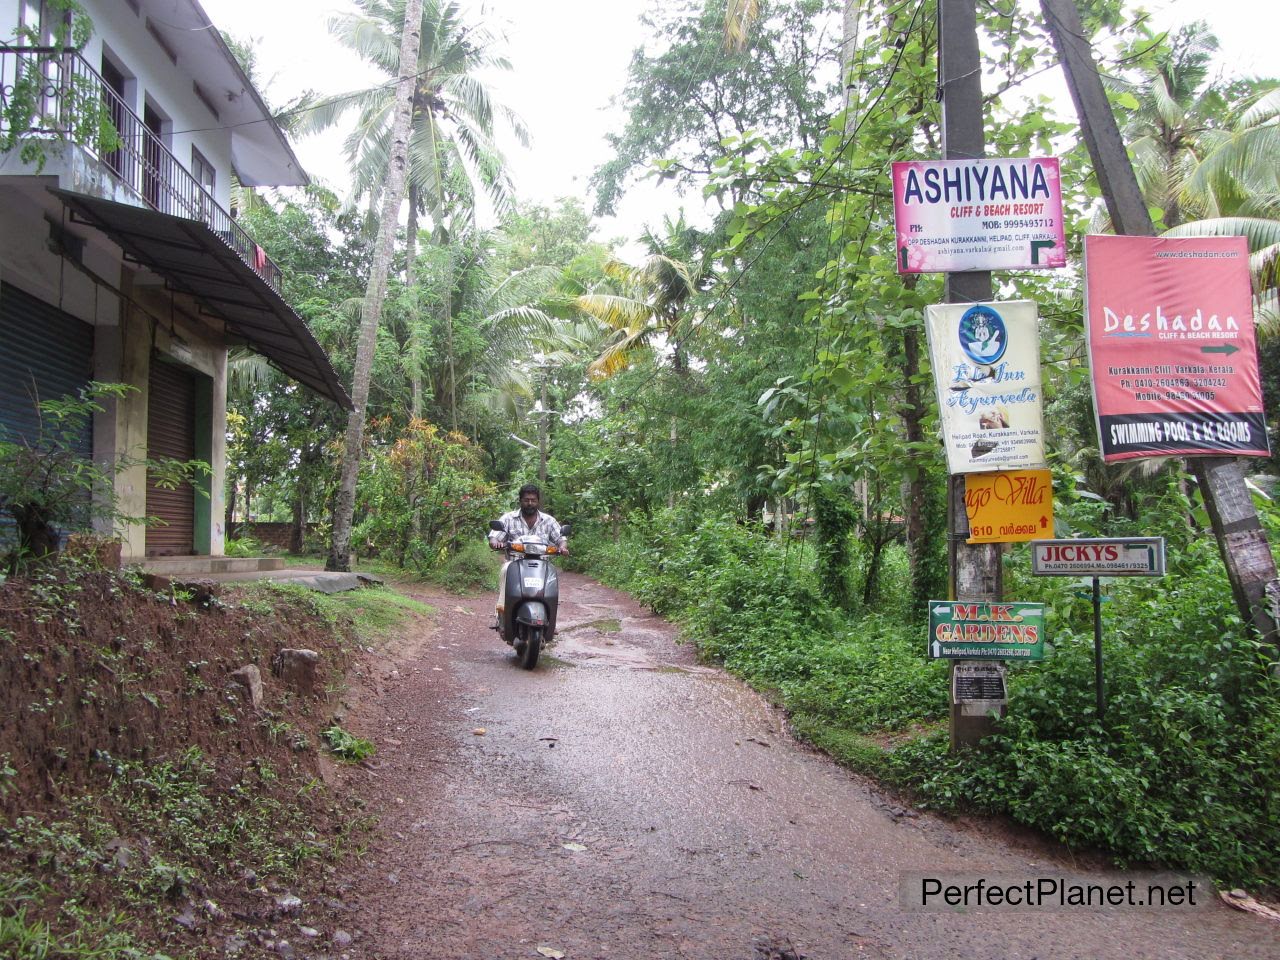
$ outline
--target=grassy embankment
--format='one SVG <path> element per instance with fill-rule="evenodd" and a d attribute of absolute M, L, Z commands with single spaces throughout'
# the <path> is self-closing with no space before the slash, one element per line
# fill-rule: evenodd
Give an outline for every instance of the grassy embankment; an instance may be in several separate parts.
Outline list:
<path fill-rule="evenodd" d="M 0 750 L 0 953 L 16 960 L 136 960 L 146 958 L 223 956 L 230 944 L 253 954 L 269 925 L 279 925 L 277 893 L 294 892 L 309 906 L 327 890 L 338 864 L 360 845 L 371 822 L 354 795 L 323 777 L 324 760 L 367 756 L 373 745 L 333 725 L 334 706 L 345 690 L 347 668 L 362 647 L 378 645 L 408 619 L 430 609 L 389 590 L 368 589 L 332 596 L 262 584 L 232 590 L 202 607 L 181 589 L 152 593 L 131 577 L 69 564 L 0 585 Z M 310 648 L 320 655 L 318 696 L 302 696 L 272 674 L 272 661 L 282 647 Z M 245 665 L 258 666 L 264 681 L 264 701 L 255 711 L 229 673 Z M 324 929 L 319 916 L 296 916 L 287 928 L 309 922 Z"/>

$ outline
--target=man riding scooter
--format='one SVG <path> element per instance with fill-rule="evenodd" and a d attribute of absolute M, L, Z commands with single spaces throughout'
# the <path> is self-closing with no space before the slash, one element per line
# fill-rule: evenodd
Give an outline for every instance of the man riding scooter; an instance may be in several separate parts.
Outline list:
<path fill-rule="evenodd" d="M 558 580 L 554 568 L 546 560 L 546 554 L 567 554 L 568 525 L 561 526 L 553 516 L 540 511 L 540 489 L 530 482 L 519 490 L 519 508 L 492 522 L 489 540 L 491 548 L 508 552 L 499 580 L 499 591 L 493 629 L 499 631 L 505 641 L 513 646 L 529 669 L 536 662 L 537 650 L 526 650 L 529 636 L 536 638 L 535 647 L 551 640 L 554 635 L 556 605 L 558 601 Z M 545 610 L 547 623 L 519 624 L 516 607 L 523 608 L 527 600 L 539 601 L 536 608 Z M 509 569 L 517 557 L 531 569 L 516 571 L 522 574 L 512 589 L 519 592 L 508 598 Z M 525 627 L 537 628 L 530 633 Z"/>

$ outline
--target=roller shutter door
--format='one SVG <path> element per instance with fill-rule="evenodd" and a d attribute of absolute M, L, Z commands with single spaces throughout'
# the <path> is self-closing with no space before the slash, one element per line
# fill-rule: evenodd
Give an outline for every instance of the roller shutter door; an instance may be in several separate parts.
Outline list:
<path fill-rule="evenodd" d="M 94 334 L 93 327 L 8 284 L 0 284 L 0 440 L 33 443 L 39 438 L 38 402 L 76 394 L 92 377 Z M 73 441 L 76 450 L 88 460 L 92 455 L 92 421 L 87 417 Z"/>
<path fill-rule="evenodd" d="M 92 326 L 10 285 L 0 283 L 0 441 L 34 444 L 40 439 L 39 402 L 77 394 L 92 378 L 94 334 Z M 86 417 L 70 439 L 72 448 L 87 460 L 92 457 L 92 419 Z M 4 552 L 17 536 L 14 524 L 7 514 L 0 514 L 0 553 Z"/>
<path fill-rule="evenodd" d="M 149 382 L 148 417 L 148 457 L 152 459 L 174 459 L 186 461 L 194 459 L 195 389 L 194 375 L 181 367 L 153 358 Z M 146 534 L 146 555 L 151 556 L 193 555 L 195 494 L 191 483 L 183 483 L 171 491 L 157 487 L 149 476 L 147 486 L 146 513 L 161 522 L 148 526 Z"/>

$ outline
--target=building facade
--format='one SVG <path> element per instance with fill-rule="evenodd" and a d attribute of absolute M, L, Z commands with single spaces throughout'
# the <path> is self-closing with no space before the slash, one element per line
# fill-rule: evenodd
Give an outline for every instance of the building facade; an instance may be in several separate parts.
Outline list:
<path fill-rule="evenodd" d="M 10 147 L 0 154 L 0 438 L 31 442 L 39 431 L 37 403 L 73 393 L 91 380 L 133 387 L 121 400 L 107 402 L 80 440 L 87 456 L 114 466 L 116 515 L 159 518 L 160 523 L 127 523 L 112 530 L 104 515 L 97 532 L 121 536 L 125 559 L 223 552 L 227 355 L 232 346 L 248 346 L 302 385 L 348 408 L 351 404 L 313 335 L 280 295 L 280 270 L 235 220 L 232 201 L 232 175 L 244 186 L 300 186 L 308 181 L 283 133 L 196 0 L 79 0 L 80 13 L 50 0 L 0 0 L 0 129 Z M 147 458 L 199 459 L 211 464 L 212 474 L 193 486 L 161 490 L 137 462 Z M 75 31 L 85 14 L 92 25 L 87 39 L 76 47 Z"/>

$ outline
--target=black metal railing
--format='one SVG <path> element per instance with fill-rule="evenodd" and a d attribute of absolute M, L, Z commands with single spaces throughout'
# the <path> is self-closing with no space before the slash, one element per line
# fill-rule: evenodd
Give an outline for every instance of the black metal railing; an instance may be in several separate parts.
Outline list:
<path fill-rule="evenodd" d="M 182 165 L 161 140 L 77 51 L 50 47 L 18 47 L 0 44 L 0 136 L 9 139 L 10 125 L 19 122 L 26 128 L 16 131 L 19 138 L 72 138 L 109 168 L 120 183 L 152 209 L 205 223 L 276 291 L 280 291 L 280 269 L 217 202 L 209 191 Z M 103 139 L 95 134 L 96 123 L 90 125 L 88 137 L 82 119 L 93 112 L 106 118 L 115 131 L 111 149 L 99 149 Z"/>

